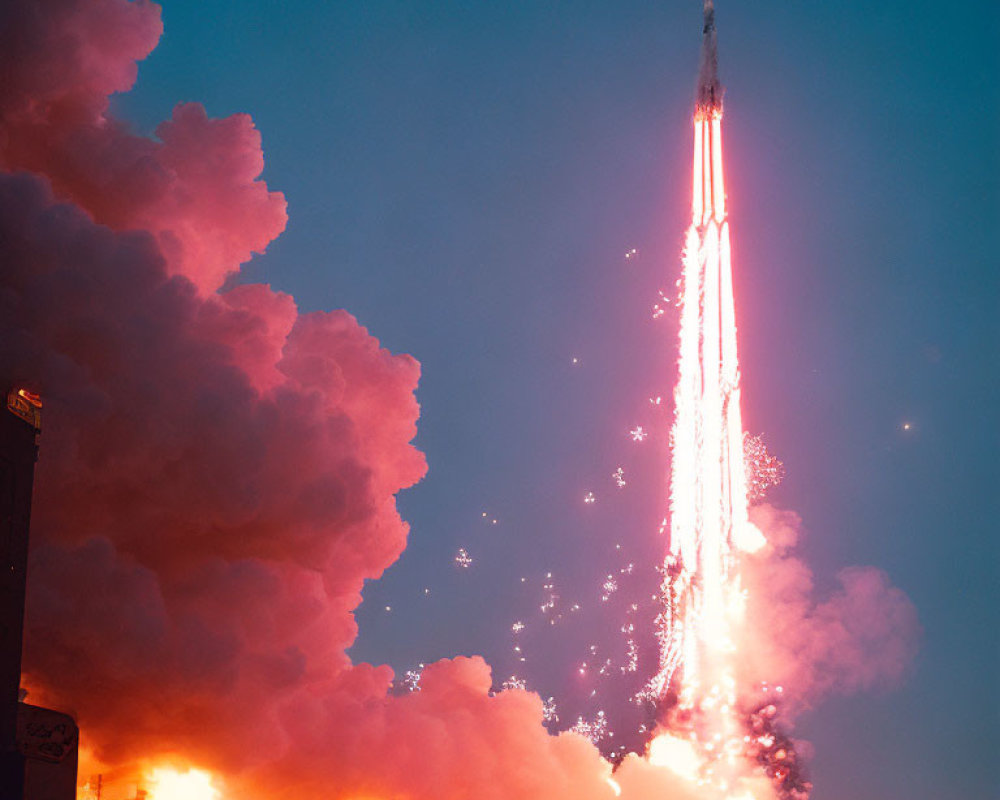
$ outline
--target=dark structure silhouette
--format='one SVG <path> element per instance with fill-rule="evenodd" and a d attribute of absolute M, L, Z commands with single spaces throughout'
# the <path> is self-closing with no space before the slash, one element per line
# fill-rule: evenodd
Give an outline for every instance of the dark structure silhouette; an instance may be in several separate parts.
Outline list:
<path fill-rule="evenodd" d="M 74 800 L 76 791 L 78 731 L 74 720 L 69 715 L 20 702 L 20 680 L 31 503 L 35 461 L 38 453 L 37 437 L 41 429 L 41 402 L 37 395 L 23 389 L 11 389 L 4 399 L 5 408 L 0 411 L 0 800 Z"/>

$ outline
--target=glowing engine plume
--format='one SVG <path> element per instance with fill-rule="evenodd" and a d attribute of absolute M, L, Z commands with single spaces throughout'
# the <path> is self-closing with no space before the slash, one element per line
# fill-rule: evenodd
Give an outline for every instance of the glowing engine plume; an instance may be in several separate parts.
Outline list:
<path fill-rule="evenodd" d="M 678 370 L 672 440 L 670 498 L 670 542 L 663 569 L 663 610 L 657 623 L 661 647 L 660 668 L 651 685 L 678 750 L 677 735 L 699 754 L 699 780 L 724 791 L 745 761 L 745 725 L 738 704 L 733 666 L 735 647 L 732 634 L 742 615 L 744 599 L 738 575 L 738 551 L 751 551 L 763 545 L 762 535 L 749 523 L 747 478 L 744 463 L 744 437 L 740 409 L 740 378 L 722 147 L 722 88 L 718 78 L 716 33 L 712 0 L 705 0 L 701 58 L 694 116 L 694 149 L 691 226 L 688 231 L 683 261 Z M 666 752 L 669 740 L 652 743 Z"/>
<path fill-rule="evenodd" d="M 690 694 L 700 687 L 705 692 L 724 677 L 721 671 L 731 644 L 729 634 L 730 616 L 737 599 L 731 573 L 734 546 L 748 538 L 748 504 L 744 466 L 736 329 L 721 142 L 721 87 L 717 78 L 714 10 L 710 1 L 705 4 L 704 39 L 694 124 L 694 150 L 692 223 L 687 235 L 682 283 L 678 381 L 676 386 L 672 450 L 670 547 L 665 566 L 666 607 L 664 618 L 660 690 L 666 689 L 682 664 L 680 685 Z"/>

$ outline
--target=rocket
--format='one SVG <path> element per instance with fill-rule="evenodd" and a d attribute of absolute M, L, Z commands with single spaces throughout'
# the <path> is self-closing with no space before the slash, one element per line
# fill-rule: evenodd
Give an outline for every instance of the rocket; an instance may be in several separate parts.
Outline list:
<path fill-rule="evenodd" d="M 741 581 L 742 556 L 767 544 L 764 535 L 750 520 L 741 405 L 740 373 L 730 233 L 724 177 L 722 135 L 723 89 L 718 77 L 717 44 L 713 0 L 704 0 L 704 24 L 693 121 L 692 213 L 684 248 L 673 424 L 670 439 L 670 490 L 669 541 L 661 572 L 661 610 L 656 619 L 661 665 L 645 691 L 659 705 L 661 731 L 649 746 L 651 757 L 658 742 L 668 748 L 671 738 L 696 747 L 699 783 L 709 784 L 711 797 L 749 797 L 749 792 L 730 793 L 744 770 L 737 760 L 755 728 L 741 708 L 738 695 L 739 634 L 745 623 L 746 597 Z M 777 789 L 776 797 L 807 800 L 808 784 L 792 778 L 783 759 L 765 770 Z"/>
<path fill-rule="evenodd" d="M 697 107 L 704 109 L 708 109 L 721 107 L 723 90 L 718 78 L 717 38 L 715 25 L 713 0 L 704 0 L 704 14 L 703 37 L 697 87 Z"/>
<path fill-rule="evenodd" d="M 674 419 L 671 442 L 670 521 L 669 552 L 665 555 L 660 671 L 652 684 L 662 692 L 673 685 L 683 706 L 695 707 L 713 692 L 730 693 L 732 637 L 739 623 L 738 553 L 758 549 L 763 537 L 749 521 L 740 401 L 741 397 L 729 227 L 724 178 L 722 141 L 723 91 L 718 75 L 716 34 L 713 1 L 706 0 L 693 134 L 692 215 L 685 248 Z M 712 735 L 734 724 L 732 719 L 714 712 L 703 716 Z"/>

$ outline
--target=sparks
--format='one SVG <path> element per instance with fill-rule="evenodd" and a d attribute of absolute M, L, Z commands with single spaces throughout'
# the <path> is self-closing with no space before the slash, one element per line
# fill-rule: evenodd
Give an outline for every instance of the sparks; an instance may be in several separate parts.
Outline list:
<path fill-rule="evenodd" d="M 647 438 L 648 434 L 642 426 L 638 426 L 628 432 L 634 442 L 642 442 Z"/>
<path fill-rule="evenodd" d="M 626 655 L 625 664 L 620 667 L 621 673 L 634 673 L 638 670 L 639 658 L 638 646 L 634 638 L 630 634 L 626 640 Z"/>
<path fill-rule="evenodd" d="M 670 298 L 665 291 L 661 290 L 659 292 L 659 301 L 654 304 L 652 315 L 653 319 L 658 319 L 666 313 L 667 309 L 671 307 L 671 302 Z"/>
<path fill-rule="evenodd" d="M 582 717 L 578 717 L 577 722 L 569 729 L 573 732 L 581 735 L 587 738 L 595 745 L 612 735 L 608 727 L 608 723 L 604 711 L 598 711 L 593 720 L 586 720 Z"/>
<path fill-rule="evenodd" d="M 404 687 L 410 692 L 420 691 L 420 681 L 422 674 L 424 664 L 420 664 L 418 668 L 416 669 L 406 671 L 402 682 Z"/>
<path fill-rule="evenodd" d="M 761 436 L 744 433 L 744 456 L 747 487 L 748 501 L 752 503 L 759 501 L 764 497 L 768 489 L 779 484 L 784 476 L 784 467 L 781 461 L 770 454 L 765 445 Z"/>
<path fill-rule="evenodd" d="M 467 568 L 472 564 L 473 560 L 465 548 L 460 548 L 454 558 L 455 563 L 462 568 Z"/>
<path fill-rule="evenodd" d="M 543 588 L 543 601 L 539 608 L 543 614 L 549 614 L 555 610 L 558 599 L 552 577 L 552 573 L 548 571 Z M 550 623 L 554 623 L 555 619 L 550 619 Z"/>

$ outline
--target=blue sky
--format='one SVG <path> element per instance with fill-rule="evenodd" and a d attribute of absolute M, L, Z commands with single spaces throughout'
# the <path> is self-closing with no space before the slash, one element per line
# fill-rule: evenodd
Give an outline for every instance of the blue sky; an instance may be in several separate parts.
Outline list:
<path fill-rule="evenodd" d="M 213 116 L 249 111 L 263 135 L 268 185 L 289 198 L 289 229 L 244 275 L 293 293 L 303 309 L 346 307 L 391 350 L 412 353 L 423 364 L 419 445 L 429 458 L 429 477 L 399 499 L 412 528 L 410 548 L 382 581 L 367 587 L 354 657 L 399 668 L 457 653 L 483 653 L 501 670 L 510 667 L 508 626 L 533 600 L 518 583 L 554 572 L 567 594 L 587 595 L 622 541 L 635 558 L 655 558 L 665 463 L 653 447 L 633 448 L 627 429 L 653 423 L 646 398 L 671 391 L 675 319 L 650 320 L 649 308 L 676 279 L 688 200 L 690 116 L 700 30 L 698 2 L 390 3 L 164 2 L 164 38 L 115 109 L 147 132 L 179 101 L 201 100 Z M 841 567 L 867 563 L 885 570 L 916 604 L 925 635 L 911 675 L 899 691 L 830 700 L 803 717 L 798 732 L 815 742 L 815 798 L 986 798 L 999 789 L 993 760 L 1000 735 L 997 523 L 998 509 L 998 164 L 997 11 L 993 3 L 717 3 L 721 75 L 726 88 L 726 146 L 747 423 L 786 464 L 787 478 L 771 499 L 801 514 L 808 534 L 801 551 L 826 590 Z M 559 657 L 548 652 L 537 678 L 558 691 Z M 616 495 L 608 474 L 621 463 L 633 481 Z M 476 559 L 465 572 L 451 563 L 458 546 Z M 580 502 L 590 489 L 599 497 L 592 508 Z"/>

